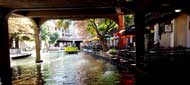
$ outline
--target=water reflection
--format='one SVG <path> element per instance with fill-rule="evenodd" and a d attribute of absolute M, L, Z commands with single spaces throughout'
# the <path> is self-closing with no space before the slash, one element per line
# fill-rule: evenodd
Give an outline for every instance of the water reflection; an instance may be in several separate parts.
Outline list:
<path fill-rule="evenodd" d="M 41 68 L 41 64 L 37 64 L 39 65 L 36 65 L 37 71 L 37 80 L 36 81 L 37 85 L 43 85 L 44 83 L 44 81 L 42 77 Z"/>
<path fill-rule="evenodd" d="M 51 56 L 44 56 L 42 57 L 46 57 L 46 61 L 44 63 L 40 64 L 32 64 L 16 65 L 12 66 L 13 70 L 13 77 L 12 77 L 14 85 L 68 85 L 66 84 L 73 85 L 118 85 L 120 84 L 119 79 L 120 81 L 120 76 L 118 72 L 114 66 L 108 62 L 106 62 L 102 60 L 93 58 L 93 57 L 87 54 L 82 53 L 70 55 L 59 54 L 55 53 L 54 52 L 55 56 L 51 53 L 50 52 Z"/>
<path fill-rule="evenodd" d="M 12 75 L 13 83 L 15 85 L 30 85 L 28 84 L 37 85 L 43 85 L 41 84 L 40 84 L 42 79 L 41 69 L 41 65 L 34 65 L 28 66 L 22 65 L 24 66 L 16 66 L 12 67 L 13 69 L 13 77 Z"/>

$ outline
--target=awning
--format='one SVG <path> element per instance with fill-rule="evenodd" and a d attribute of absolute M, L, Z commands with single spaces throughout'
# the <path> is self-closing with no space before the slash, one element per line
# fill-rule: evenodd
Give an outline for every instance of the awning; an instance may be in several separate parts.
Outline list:
<path fill-rule="evenodd" d="M 121 33 L 123 35 L 135 35 L 136 29 L 135 31 L 135 26 L 133 24 L 132 26 L 126 27 L 125 30 L 122 30 L 118 33 Z"/>

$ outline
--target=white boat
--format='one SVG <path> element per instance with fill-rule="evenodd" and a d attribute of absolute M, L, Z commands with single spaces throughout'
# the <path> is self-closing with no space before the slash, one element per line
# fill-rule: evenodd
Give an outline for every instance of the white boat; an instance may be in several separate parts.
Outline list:
<path fill-rule="evenodd" d="M 11 53 L 10 58 L 15 59 L 27 57 L 33 55 L 29 53 L 22 53 L 20 54 L 12 54 Z"/>
<path fill-rule="evenodd" d="M 30 53 L 21 53 L 21 50 L 19 49 L 10 49 L 10 57 L 11 59 L 15 59 L 27 57 L 33 55 Z"/>

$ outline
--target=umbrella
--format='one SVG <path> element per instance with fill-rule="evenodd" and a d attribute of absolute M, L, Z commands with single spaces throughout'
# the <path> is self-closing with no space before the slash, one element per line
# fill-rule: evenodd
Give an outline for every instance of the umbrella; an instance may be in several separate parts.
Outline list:
<path fill-rule="evenodd" d="M 100 39 L 96 36 L 88 40 L 91 41 L 95 41 Z"/>

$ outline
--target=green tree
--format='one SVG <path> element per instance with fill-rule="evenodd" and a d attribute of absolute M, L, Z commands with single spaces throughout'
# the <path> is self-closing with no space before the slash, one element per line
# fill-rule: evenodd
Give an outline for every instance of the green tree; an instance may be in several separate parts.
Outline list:
<path fill-rule="evenodd" d="M 49 34 L 49 32 L 47 31 L 49 31 L 46 25 L 42 25 L 40 31 L 41 36 L 41 40 L 45 41 L 48 40 Z"/>
<path fill-rule="evenodd" d="M 103 51 L 107 51 L 107 45 L 105 39 L 105 35 L 110 31 L 115 28 L 118 28 L 118 26 L 113 20 L 107 19 L 89 19 L 88 22 L 87 30 L 93 35 L 95 36 L 95 35 L 100 39 L 100 43 L 103 49 Z"/>
<path fill-rule="evenodd" d="M 52 28 L 51 24 L 48 23 L 48 21 L 43 24 L 42 24 L 40 32 L 42 42 L 43 41 L 44 41 L 43 46 L 47 48 L 44 49 L 49 49 L 49 45 L 50 46 L 56 42 L 59 37 L 59 33 L 57 32 L 53 32 L 56 31 L 55 29 L 65 29 L 69 28 L 69 27 L 71 23 L 71 22 L 72 21 L 63 19 L 59 19 L 57 20 L 53 20 L 49 21 L 54 23 L 52 24 L 55 24 L 55 28 Z M 50 30 L 54 30 L 54 31 L 50 31 Z"/>
<path fill-rule="evenodd" d="M 130 14 L 131 15 L 126 15 L 124 16 L 125 20 L 125 26 L 128 27 L 134 25 L 134 15 Z"/>
<path fill-rule="evenodd" d="M 56 20 L 56 24 L 55 22 L 56 28 L 61 29 L 62 29 L 66 30 L 68 27 L 69 29 L 69 27 L 71 23 L 71 21 L 70 20 L 58 19 L 60 20 Z"/>
<path fill-rule="evenodd" d="M 49 43 L 48 42 L 50 34 L 48 27 L 45 22 L 41 27 L 40 30 L 40 35 L 42 36 L 40 36 L 43 44 L 42 44 L 45 48 L 42 49 L 47 50 L 49 49 Z"/>
<path fill-rule="evenodd" d="M 55 32 L 51 34 L 48 42 L 50 43 L 48 44 L 53 44 L 58 40 L 59 36 L 60 35 L 56 32 Z"/>

